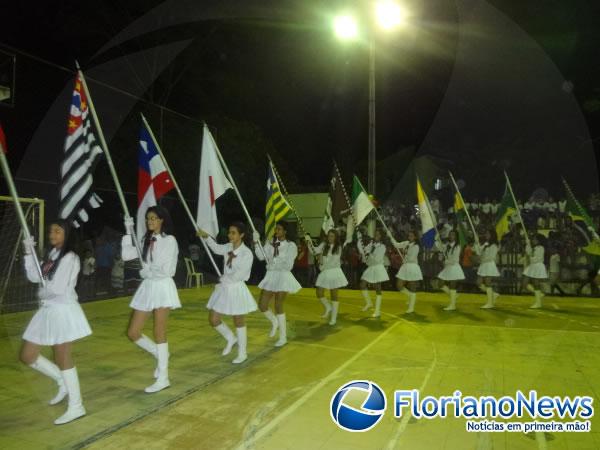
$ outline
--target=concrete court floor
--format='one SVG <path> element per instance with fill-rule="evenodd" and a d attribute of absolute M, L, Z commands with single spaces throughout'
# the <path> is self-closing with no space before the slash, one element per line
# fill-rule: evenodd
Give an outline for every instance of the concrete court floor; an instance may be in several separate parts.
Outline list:
<path fill-rule="evenodd" d="M 142 389 L 152 383 L 153 358 L 127 341 L 124 333 L 129 315 L 128 298 L 100 301 L 83 305 L 95 334 L 75 344 L 75 357 L 88 416 L 59 428 L 51 423 L 66 407 L 45 404 L 54 392 L 53 382 L 16 362 L 20 336 L 32 313 L 0 315 L 0 449 L 78 448 L 111 449 L 412 449 L 600 449 L 599 421 L 593 417 L 590 433 L 466 433 L 464 419 L 435 419 L 393 418 L 391 400 L 394 389 L 420 389 L 422 395 L 450 395 L 457 389 L 468 395 L 513 395 L 517 389 L 551 395 L 590 395 L 597 401 L 600 388 L 600 303 L 597 299 L 546 297 L 544 310 L 528 310 L 532 297 L 500 297 L 497 310 L 481 310 L 483 295 L 460 294 L 457 313 L 442 311 L 447 301 L 445 294 L 419 293 L 415 315 L 403 315 L 407 301 L 397 292 L 384 292 L 382 319 L 376 320 L 361 311 L 362 300 L 358 291 L 340 291 L 342 304 L 337 327 L 331 327 L 319 318 L 322 309 L 311 288 L 287 299 L 290 344 L 276 350 L 267 335 L 269 325 L 259 312 L 248 317 L 250 359 L 240 367 L 231 364 L 235 351 L 228 358 L 220 355 L 224 341 L 207 324 L 205 305 L 211 288 L 180 290 L 184 308 L 173 312 L 170 320 L 171 388 L 149 396 Z M 337 388 L 353 379 L 369 379 L 382 386 L 388 397 L 388 409 L 381 422 L 367 433 L 351 433 L 338 429 L 329 416 L 329 403 Z M 145 333 L 152 335 L 149 323 Z"/>

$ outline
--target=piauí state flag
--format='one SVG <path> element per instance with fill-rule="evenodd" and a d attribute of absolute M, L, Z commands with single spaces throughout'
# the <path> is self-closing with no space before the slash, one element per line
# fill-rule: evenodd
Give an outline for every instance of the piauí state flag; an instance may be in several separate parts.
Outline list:
<path fill-rule="evenodd" d="M 417 198 L 422 229 L 422 235 L 421 239 L 423 246 L 429 249 L 433 247 L 436 235 L 435 220 L 427 197 L 422 187 L 419 179 L 417 179 Z"/>

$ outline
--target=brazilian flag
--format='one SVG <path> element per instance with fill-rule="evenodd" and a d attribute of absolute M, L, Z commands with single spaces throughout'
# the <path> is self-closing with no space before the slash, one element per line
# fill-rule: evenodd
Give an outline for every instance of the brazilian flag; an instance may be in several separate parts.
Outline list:
<path fill-rule="evenodd" d="M 499 242 L 505 234 L 510 230 L 510 218 L 518 208 L 515 204 L 511 195 L 507 184 L 500 204 L 498 209 L 496 221 L 496 231 Z"/>
<path fill-rule="evenodd" d="M 590 216 L 580 203 L 578 202 L 566 181 L 563 177 L 563 182 L 566 193 L 566 204 L 565 211 L 572 219 L 574 227 L 581 233 L 587 244 L 583 249 L 586 252 L 593 255 L 600 255 L 600 239 L 595 230 L 593 222 Z"/>
<path fill-rule="evenodd" d="M 454 200 L 454 209 L 455 217 L 457 225 L 457 230 L 459 242 L 462 248 L 466 245 L 467 241 L 467 230 L 465 227 L 465 222 L 467 219 L 466 213 L 465 206 L 458 192 L 456 192 Z"/>

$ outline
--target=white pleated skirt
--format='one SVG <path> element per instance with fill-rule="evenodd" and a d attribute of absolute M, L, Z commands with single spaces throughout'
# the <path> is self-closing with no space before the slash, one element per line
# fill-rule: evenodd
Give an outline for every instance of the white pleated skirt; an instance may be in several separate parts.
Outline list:
<path fill-rule="evenodd" d="M 266 274 L 262 281 L 259 283 L 258 287 L 264 290 L 272 292 L 279 292 L 296 293 L 301 290 L 301 286 L 290 271 L 278 270 L 267 270 Z"/>
<path fill-rule="evenodd" d="M 257 310 L 257 304 L 254 298 L 245 283 L 241 281 L 233 283 L 221 283 L 217 284 L 207 303 L 207 309 L 212 310 L 220 314 L 233 316 L 238 315 L 244 315 Z"/>
<path fill-rule="evenodd" d="M 495 262 L 491 261 L 492 262 L 486 262 L 481 264 L 478 269 L 477 274 L 478 276 L 483 277 L 499 277 L 500 275 Z"/>
<path fill-rule="evenodd" d="M 535 263 L 528 265 L 524 270 L 522 274 L 530 278 L 539 279 L 544 279 L 548 278 L 547 270 L 544 263 Z"/>
<path fill-rule="evenodd" d="M 62 303 L 44 302 L 31 319 L 23 335 L 23 339 L 27 341 L 38 345 L 49 346 L 71 342 L 93 334 L 79 302 Z"/>
<path fill-rule="evenodd" d="M 326 269 L 320 272 L 315 282 L 315 286 L 326 289 L 337 289 L 348 285 L 348 280 L 340 267 L 334 268 Z"/>
<path fill-rule="evenodd" d="M 404 263 L 400 268 L 397 274 L 396 273 L 396 278 L 406 281 L 420 281 L 423 279 L 422 272 L 419 265 L 416 263 Z"/>
<path fill-rule="evenodd" d="M 438 278 L 445 281 L 453 281 L 464 280 L 465 276 L 462 267 L 458 264 L 452 264 L 444 267 L 444 269 L 438 274 Z"/>
<path fill-rule="evenodd" d="M 367 282 L 372 284 L 384 282 L 389 280 L 388 274 L 383 264 L 378 265 L 370 266 L 362 273 L 361 279 Z"/>
<path fill-rule="evenodd" d="M 159 308 L 165 308 L 176 309 L 181 307 L 180 301 L 175 283 L 172 278 L 161 278 L 159 279 L 144 279 L 137 289 L 129 306 L 136 310 L 149 312 Z"/>

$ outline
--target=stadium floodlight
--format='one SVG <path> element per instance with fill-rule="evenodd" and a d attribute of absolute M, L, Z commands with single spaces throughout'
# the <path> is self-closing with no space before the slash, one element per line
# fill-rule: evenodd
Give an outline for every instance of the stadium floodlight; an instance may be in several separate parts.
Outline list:
<path fill-rule="evenodd" d="M 356 19 L 352 15 L 348 14 L 341 14 L 343 15 L 336 16 L 333 23 L 334 30 L 336 35 L 339 39 L 346 40 L 351 40 L 355 39 L 358 35 L 358 25 Z"/>
<path fill-rule="evenodd" d="M 384 30 L 389 31 L 401 26 L 405 23 L 407 14 L 405 9 L 399 4 L 391 0 L 384 0 L 377 2 L 375 12 L 378 25 Z"/>

